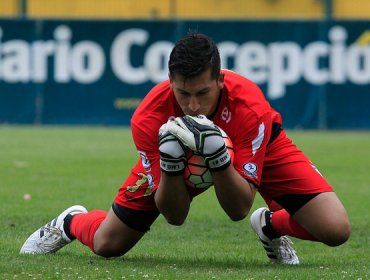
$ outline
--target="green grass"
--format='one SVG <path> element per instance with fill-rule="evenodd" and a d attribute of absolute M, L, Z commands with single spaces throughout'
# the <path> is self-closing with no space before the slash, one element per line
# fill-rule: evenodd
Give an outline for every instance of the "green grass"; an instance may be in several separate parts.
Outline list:
<path fill-rule="evenodd" d="M 161 216 L 148 234 L 126 256 L 109 260 L 96 256 L 76 241 L 54 255 L 38 256 L 21 256 L 17 253 L 28 235 L 70 205 L 81 204 L 90 209 L 109 209 L 117 190 L 138 158 L 132 142 L 129 130 L 124 128 L 82 127 L 26 127 L 0 126 L 0 279 L 370 279 L 370 220 L 368 207 L 370 200 L 370 132 L 325 132 L 289 131 L 288 133 L 299 147 L 304 150 L 333 186 L 347 208 L 353 227 L 352 237 L 346 244 L 336 248 L 327 247 L 321 244 L 294 239 L 295 247 L 299 253 L 301 265 L 297 267 L 269 265 L 263 250 L 249 226 L 248 219 L 238 222 L 230 221 L 218 205 L 212 189 L 197 197 L 193 202 L 189 216 L 185 224 L 179 227 L 168 225 Z M 263 205 L 262 199 L 257 197 L 253 210 Z M 32 196 L 31 200 L 22 199 L 26 192 Z"/>

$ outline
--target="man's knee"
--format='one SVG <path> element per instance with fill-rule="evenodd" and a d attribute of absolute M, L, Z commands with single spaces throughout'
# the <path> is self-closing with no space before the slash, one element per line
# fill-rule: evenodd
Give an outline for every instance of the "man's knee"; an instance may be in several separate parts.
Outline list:
<path fill-rule="evenodd" d="M 116 257 L 124 255 L 127 252 L 138 242 L 149 228 L 151 224 L 159 214 L 156 212 L 150 213 L 141 211 L 133 210 L 114 204 L 108 214 L 106 218 L 100 225 L 94 235 L 93 242 L 93 250 L 97 255 L 105 257 Z M 130 226 L 125 223 L 116 213 L 116 212 L 127 221 Z M 115 212 L 113 209 L 115 206 Z"/>
<path fill-rule="evenodd" d="M 123 255 L 129 250 L 126 250 L 121 246 L 118 245 L 117 242 L 107 239 L 102 239 L 102 238 L 98 240 L 100 241 L 94 242 L 94 253 L 100 256 L 107 258 L 114 257 L 118 257 Z"/>
<path fill-rule="evenodd" d="M 351 228 L 350 224 L 348 220 L 345 220 L 338 222 L 330 227 L 327 231 L 321 238 L 321 242 L 329 246 L 335 247 L 343 244 L 349 239 L 351 232 Z"/>
<path fill-rule="evenodd" d="M 186 217 L 184 217 L 173 215 L 169 215 L 165 216 L 164 214 L 166 220 L 170 225 L 179 226 L 183 225 L 185 221 Z"/>

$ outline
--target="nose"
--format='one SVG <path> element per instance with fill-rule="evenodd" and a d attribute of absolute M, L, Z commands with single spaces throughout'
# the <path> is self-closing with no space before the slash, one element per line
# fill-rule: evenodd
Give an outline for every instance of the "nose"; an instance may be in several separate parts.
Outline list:
<path fill-rule="evenodd" d="M 196 98 L 198 97 L 192 96 L 189 101 L 188 107 L 191 111 L 195 113 L 196 112 L 199 110 L 200 106 L 199 100 Z"/>

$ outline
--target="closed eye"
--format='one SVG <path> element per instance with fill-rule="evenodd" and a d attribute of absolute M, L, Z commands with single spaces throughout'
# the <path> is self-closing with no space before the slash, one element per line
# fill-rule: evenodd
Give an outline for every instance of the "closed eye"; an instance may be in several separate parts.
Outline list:
<path fill-rule="evenodd" d="M 192 95 L 189 93 L 189 92 L 181 90 L 178 91 L 180 95 L 184 96 L 184 97 Z"/>
<path fill-rule="evenodd" d="M 194 94 L 197 96 L 202 96 L 207 94 L 210 90 L 209 88 L 204 88 Z M 186 97 L 190 96 L 193 94 L 191 93 L 181 89 L 177 89 L 178 93 L 183 96 Z"/>
<path fill-rule="evenodd" d="M 201 95 L 199 96 L 207 94 L 209 91 L 209 89 L 205 89 L 200 91 L 196 94 L 199 95 Z"/>

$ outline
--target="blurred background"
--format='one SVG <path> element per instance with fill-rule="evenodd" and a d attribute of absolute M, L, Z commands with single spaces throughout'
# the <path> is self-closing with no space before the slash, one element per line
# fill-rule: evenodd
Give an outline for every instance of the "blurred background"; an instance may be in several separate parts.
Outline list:
<path fill-rule="evenodd" d="M 370 129 L 370 0 L 140 0 L 0 0 L 0 124 L 129 125 L 132 113 L 150 88 L 167 77 L 167 59 L 175 41 L 193 30 L 207 34 L 216 41 L 220 49 L 223 67 L 236 71 L 257 83 L 261 88 L 274 108 L 282 113 L 285 127 L 291 129 Z"/>

